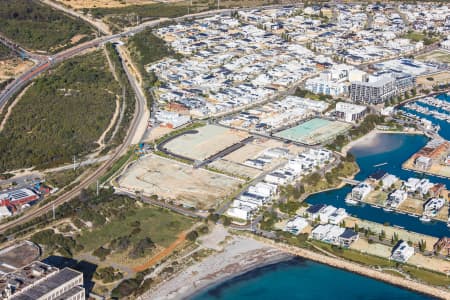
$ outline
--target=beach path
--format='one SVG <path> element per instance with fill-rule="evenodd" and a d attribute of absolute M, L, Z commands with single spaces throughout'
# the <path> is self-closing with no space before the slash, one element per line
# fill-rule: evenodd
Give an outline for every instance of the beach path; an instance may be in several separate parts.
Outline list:
<path fill-rule="evenodd" d="M 161 251 L 152 257 L 145 263 L 141 265 L 135 267 L 132 269 L 136 272 L 140 272 L 145 270 L 149 268 L 161 260 L 169 255 L 180 245 L 185 241 L 186 237 L 186 232 L 182 232 L 175 241 L 166 248 Z"/>

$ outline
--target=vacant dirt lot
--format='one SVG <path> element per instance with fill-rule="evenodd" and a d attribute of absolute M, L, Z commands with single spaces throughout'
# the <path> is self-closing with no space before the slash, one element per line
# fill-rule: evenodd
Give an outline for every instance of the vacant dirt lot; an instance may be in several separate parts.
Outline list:
<path fill-rule="evenodd" d="M 107 8 L 124 7 L 132 5 L 142 5 L 156 3 L 155 1 L 149 0 L 58 0 L 55 2 L 58 2 L 75 9 L 90 8 Z"/>
<path fill-rule="evenodd" d="M 450 72 L 442 72 L 442 73 L 431 75 L 418 76 L 416 80 L 418 86 L 428 89 L 432 89 L 434 85 L 441 84 L 445 84 L 449 82 L 450 82 Z M 430 80 L 428 80 L 432 78 L 434 79 Z"/>
<path fill-rule="evenodd" d="M 226 148 L 235 144 L 248 137 L 248 133 L 213 125 L 208 125 L 203 127 L 195 129 L 199 132 L 195 134 L 185 134 L 167 143 L 165 147 L 170 151 L 176 154 L 196 160 L 203 160 L 217 153 Z"/>
<path fill-rule="evenodd" d="M 242 181 L 223 175 L 207 171 L 203 169 L 195 169 L 191 166 L 187 165 L 168 159 L 157 156 L 151 155 L 140 160 L 126 170 L 119 180 L 120 186 L 131 190 L 140 191 L 147 195 L 157 195 L 161 198 L 174 201 L 189 206 L 193 206 L 202 209 L 210 208 L 214 206 L 237 191 L 239 185 Z"/>
<path fill-rule="evenodd" d="M 272 162 L 265 165 L 263 170 L 248 166 L 243 163 L 249 159 L 255 159 L 264 155 L 265 151 L 272 148 L 287 148 L 291 154 L 295 155 L 303 151 L 304 149 L 295 145 L 287 145 L 277 140 L 266 138 L 255 138 L 252 142 L 227 155 L 221 159 L 213 162 L 210 166 L 223 171 L 229 174 L 233 174 L 234 176 L 254 178 L 260 175 L 264 171 L 271 170 L 282 162 L 287 160 L 283 158 L 276 158 L 272 160 Z"/>
<path fill-rule="evenodd" d="M 7 79 L 15 77 L 30 68 L 34 65 L 33 62 L 29 61 L 24 61 L 18 58 L 14 58 L 12 59 L 4 60 L 0 60 L 0 82 L 7 80 Z"/>
<path fill-rule="evenodd" d="M 431 52 L 421 55 L 417 57 L 418 60 L 427 61 L 432 61 L 440 63 L 450 63 L 450 52 L 449 52 L 442 50 L 435 50 Z"/>

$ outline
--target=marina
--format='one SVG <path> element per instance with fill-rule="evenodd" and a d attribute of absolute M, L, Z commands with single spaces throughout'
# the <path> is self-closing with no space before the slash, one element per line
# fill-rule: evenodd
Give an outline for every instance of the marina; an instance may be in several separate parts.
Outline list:
<path fill-rule="evenodd" d="M 428 141 L 427 137 L 419 135 L 391 134 L 377 134 L 376 140 L 372 144 L 360 145 L 353 147 L 350 151 L 355 157 L 361 171 L 355 176 L 355 180 L 364 180 L 376 171 L 380 169 L 403 180 L 415 177 L 425 177 L 434 183 L 441 183 L 449 187 L 449 180 L 429 175 L 422 175 L 412 171 L 402 169 L 402 163 L 409 157 L 425 145 Z M 390 208 L 381 209 L 364 203 L 357 205 L 351 204 L 344 200 L 352 190 L 353 186 L 347 185 L 342 188 L 312 195 L 305 200 L 310 204 L 318 204 L 322 203 L 339 207 L 345 207 L 348 213 L 359 218 L 382 224 L 389 224 L 402 227 L 408 230 L 437 237 L 446 236 L 449 232 L 447 222 L 431 220 L 430 222 L 423 222 L 418 218 L 422 215 L 415 213 L 408 213 L 400 214 Z M 373 167 L 382 163 L 388 163 L 380 167 Z"/>

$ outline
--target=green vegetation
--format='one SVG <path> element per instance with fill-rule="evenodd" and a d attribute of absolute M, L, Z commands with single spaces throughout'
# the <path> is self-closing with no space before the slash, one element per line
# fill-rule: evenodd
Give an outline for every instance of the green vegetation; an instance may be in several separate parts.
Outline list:
<path fill-rule="evenodd" d="M 67 237 L 61 234 L 55 233 L 53 229 L 48 229 L 35 233 L 31 238 L 32 241 L 45 247 L 45 252 L 50 255 L 50 254 L 57 253 L 67 257 L 72 257 L 74 250 L 80 250 L 84 247 L 75 241 L 72 237 Z"/>
<path fill-rule="evenodd" d="M 129 38 L 128 43 L 129 48 L 133 54 L 133 58 L 142 66 L 152 63 L 161 59 L 165 57 L 175 55 L 175 52 L 169 48 L 165 41 L 153 34 L 151 29 L 148 29 L 140 32 Z"/>
<path fill-rule="evenodd" d="M 130 160 L 135 158 L 134 152 L 133 150 L 129 150 L 126 154 L 119 158 L 108 170 L 106 174 L 101 177 L 99 181 L 103 183 L 116 173 L 119 170 Z"/>
<path fill-rule="evenodd" d="M 424 31 L 424 32 L 413 31 L 409 31 L 402 37 L 408 39 L 414 42 L 418 42 L 422 41 L 424 45 L 429 45 L 439 41 L 440 38 L 439 35 L 436 35 L 432 32 L 428 32 Z"/>
<path fill-rule="evenodd" d="M 156 245 L 166 247 L 176 240 L 179 234 L 192 226 L 194 220 L 185 216 L 174 213 L 162 208 L 153 207 L 130 198 L 113 194 L 113 189 L 102 190 L 97 198 L 94 192 L 83 190 L 79 197 L 57 208 L 55 221 L 70 218 L 75 226 L 81 229 L 80 233 L 72 234 L 67 229 L 64 235 L 57 233 L 52 229 L 36 230 L 50 224 L 53 220 L 51 216 L 52 212 L 41 216 L 28 223 L 9 230 L 8 234 L 20 233 L 21 235 L 36 229 L 31 239 L 38 244 L 42 245 L 46 256 L 57 253 L 64 256 L 69 257 L 81 252 L 90 252 L 101 260 L 105 260 L 111 253 L 122 253 L 131 259 L 141 258 L 147 256 L 155 250 Z"/>
<path fill-rule="evenodd" d="M 303 180 L 305 187 L 306 193 L 313 193 L 327 189 L 333 188 L 338 186 L 341 182 L 341 177 L 344 178 L 351 176 L 358 170 L 358 167 L 350 155 L 342 162 L 325 174 L 324 179 L 320 174 L 316 172 L 310 174 L 306 176 Z"/>
<path fill-rule="evenodd" d="M 86 169 L 87 168 L 78 168 L 74 170 L 72 169 L 56 172 L 48 173 L 45 177 L 46 183 L 54 187 L 62 188 L 70 184 L 71 183 L 83 173 Z"/>
<path fill-rule="evenodd" d="M 120 249 L 120 244 L 128 244 L 122 238 L 128 237 L 129 243 L 137 245 L 141 243 L 143 247 L 135 247 L 138 248 L 146 248 L 146 244 L 152 244 L 147 240 L 140 242 L 150 236 L 152 242 L 165 247 L 169 246 L 180 232 L 190 227 L 193 223 L 191 219 L 185 217 L 160 208 L 150 207 L 136 208 L 132 203 L 127 203 L 127 210 L 115 211 L 115 208 L 107 208 L 100 207 L 100 212 L 90 212 L 86 210 L 82 210 L 79 215 L 83 221 L 91 220 L 97 223 L 94 229 L 84 231 L 79 238 L 78 241 L 85 246 L 86 250 L 93 250 L 99 247 L 107 244 L 111 241 L 118 240 L 111 245 Z M 104 217 L 110 215 L 117 215 L 108 222 L 102 221 Z M 136 249 L 137 257 L 142 249 Z M 135 226 L 138 221 L 139 227 Z"/>
<path fill-rule="evenodd" d="M 127 279 L 123 281 L 112 291 L 111 296 L 114 298 L 118 298 L 120 299 L 126 297 L 130 295 L 139 287 L 140 283 L 140 282 L 135 279 L 131 278 L 133 279 Z"/>
<path fill-rule="evenodd" d="M 118 85 L 107 66 L 106 60 L 102 52 L 98 51 L 88 55 L 72 59 L 62 64 L 47 76 L 37 79 L 33 86 L 29 88 L 15 107 L 7 121 L 3 130 L 0 134 L 0 172 L 13 169 L 35 166 L 39 168 L 47 168 L 71 161 L 74 155 L 79 157 L 88 153 L 98 147 L 95 142 L 109 124 L 115 108 L 115 96 L 120 93 Z"/>
<path fill-rule="evenodd" d="M 116 30 L 118 30 L 125 27 L 137 25 L 137 21 L 143 20 L 156 19 L 162 17 L 166 17 L 170 18 L 177 17 L 187 14 L 188 8 L 185 3 L 154 3 L 156 4 L 142 5 L 134 5 L 117 8 L 101 8 L 85 9 L 85 11 L 91 14 L 96 18 L 103 18 Z M 196 12 L 196 9 L 192 9 L 191 12 Z"/>
<path fill-rule="evenodd" d="M 0 60 L 5 60 L 13 57 L 14 55 L 14 53 L 7 47 L 4 44 L 0 43 Z"/>
<path fill-rule="evenodd" d="M 337 246 L 322 242 L 314 240 L 313 239 L 310 243 L 322 249 L 335 255 L 357 263 L 370 266 L 389 267 L 396 267 L 396 262 L 380 257 L 374 256 L 375 255 L 364 254 L 358 251 L 346 248 L 342 248 Z"/>
<path fill-rule="evenodd" d="M 150 92 L 151 88 L 159 84 L 157 77 L 153 72 L 149 73 L 145 70 L 144 66 L 169 56 L 179 57 L 163 40 L 153 34 L 151 29 L 148 29 L 134 35 L 133 37 L 129 38 L 128 45 L 134 62 L 143 80 L 142 86 L 146 94 L 146 97 L 148 101 L 148 105 L 151 109 L 153 98 Z"/>
<path fill-rule="evenodd" d="M 33 0 L 2 0 L 0 12 L 0 32 L 7 37 L 17 43 L 26 48 L 53 52 L 73 45 L 71 40 L 75 35 L 79 35 L 81 39 L 77 39 L 76 44 L 92 38 L 92 30 L 89 26 L 79 19 L 72 18 L 50 7 Z"/>
<path fill-rule="evenodd" d="M 320 100 L 322 101 L 331 100 L 333 96 L 321 94 L 316 94 L 306 90 L 299 88 L 297 88 L 294 94 L 296 96 L 305 98 L 309 98 L 313 100 Z"/>
<path fill-rule="evenodd" d="M 183 1 L 166 3 L 157 3 L 145 5 L 132 5 L 124 7 L 110 8 L 100 8 L 84 9 L 84 12 L 92 14 L 95 18 L 103 18 L 107 22 L 116 30 L 129 26 L 134 26 L 141 22 L 153 19 L 164 17 L 172 18 L 204 11 L 213 9 L 217 9 L 217 1 L 213 0 L 187 0 Z M 264 0 L 220 0 L 220 8 L 241 7 L 251 7 L 277 3 L 280 1 Z"/>
<path fill-rule="evenodd" d="M 448 287 L 450 284 L 450 278 L 448 277 L 444 274 L 435 272 L 428 270 L 423 269 L 413 266 L 405 265 L 401 267 L 403 268 L 402 269 L 411 276 L 427 284 L 438 286 Z"/>
<path fill-rule="evenodd" d="M 123 278 L 123 274 L 117 270 L 112 267 L 106 267 L 102 268 L 98 268 L 94 274 L 94 279 L 100 280 L 104 283 L 108 283 L 113 282 L 119 280 Z"/>
<path fill-rule="evenodd" d="M 121 59 L 114 45 L 110 43 L 108 43 L 105 48 L 111 63 L 120 85 L 122 93 L 121 92 L 122 98 L 122 103 L 120 104 L 124 110 L 123 117 L 121 121 L 118 125 L 119 127 L 115 136 L 112 135 L 115 129 L 114 127 L 109 131 L 105 137 L 106 141 L 110 142 L 110 148 L 118 145 L 122 142 L 125 137 L 130 124 L 134 114 L 135 105 L 136 103 L 135 98 L 134 89 L 132 88 L 121 62 Z M 125 99 L 123 99 L 124 95 Z"/>
<path fill-rule="evenodd" d="M 347 135 L 338 135 L 334 141 L 334 142 L 326 146 L 332 150 L 339 151 L 341 150 L 343 146 L 352 140 L 354 140 L 368 133 L 384 122 L 384 117 L 376 115 L 371 114 L 366 116 L 364 120 L 356 127 L 350 129 Z"/>

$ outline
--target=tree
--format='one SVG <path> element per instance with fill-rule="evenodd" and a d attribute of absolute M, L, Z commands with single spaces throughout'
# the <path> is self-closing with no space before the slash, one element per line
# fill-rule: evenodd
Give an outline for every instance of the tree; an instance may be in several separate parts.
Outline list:
<path fill-rule="evenodd" d="M 194 242 L 198 237 L 199 236 L 198 232 L 194 230 L 195 231 L 190 231 L 186 236 L 186 238 L 190 241 Z"/>
<path fill-rule="evenodd" d="M 419 241 L 419 244 L 418 244 L 420 252 L 424 252 L 426 249 L 426 241 L 424 240 Z"/>

